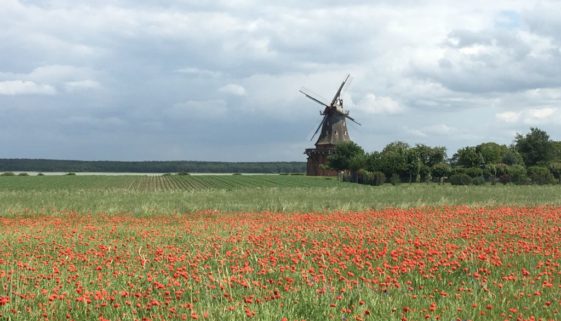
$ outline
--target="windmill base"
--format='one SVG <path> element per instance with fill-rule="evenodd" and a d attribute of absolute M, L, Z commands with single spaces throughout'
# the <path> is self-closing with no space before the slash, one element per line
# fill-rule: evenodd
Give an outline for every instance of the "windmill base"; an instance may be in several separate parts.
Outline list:
<path fill-rule="evenodd" d="M 310 149 L 306 149 L 304 153 L 308 156 L 307 163 L 307 176 L 337 176 L 337 171 L 332 169 L 327 169 L 328 156 L 335 152 L 335 148 L 312 148 Z"/>

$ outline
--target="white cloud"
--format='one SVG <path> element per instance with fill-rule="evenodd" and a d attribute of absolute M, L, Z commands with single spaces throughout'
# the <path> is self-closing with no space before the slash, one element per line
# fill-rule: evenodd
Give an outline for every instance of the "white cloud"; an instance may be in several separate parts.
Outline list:
<path fill-rule="evenodd" d="M 309 88 L 330 100 L 343 77 L 350 72 L 355 79 L 344 95 L 346 107 L 363 126 L 351 128 L 353 140 L 380 146 L 398 139 L 418 138 L 421 142 L 458 147 L 498 139 L 508 142 L 513 137 L 497 133 L 525 131 L 529 124 L 544 126 L 554 139 L 561 140 L 559 109 L 561 105 L 561 9 L 558 1 L 474 0 L 470 2 L 390 0 L 306 1 L 287 0 L 273 4 L 247 0 L 205 2 L 172 0 L 163 5 L 156 1 L 106 0 L 86 4 L 69 0 L 0 0 L 0 100 L 18 100 L 17 105 L 42 108 L 14 108 L 7 117 L 25 119 L 25 127 L 48 133 L 76 105 L 104 106 L 105 108 L 80 108 L 77 123 L 117 117 L 132 126 L 116 138 L 124 146 L 134 146 L 127 137 L 150 136 L 149 141 L 161 146 L 179 136 L 181 144 L 202 135 L 216 142 L 209 150 L 222 150 L 224 131 L 232 132 L 232 127 L 208 126 L 212 122 L 238 116 L 247 122 L 236 133 L 246 135 L 247 151 L 231 158 L 249 160 L 266 144 L 286 140 L 286 147 L 307 142 L 300 140 L 319 118 L 317 105 L 297 92 L 302 87 Z M 30 99 L 16 96 L 24 93 L 47 94 L 78 92 L 89 95 L 85 101 L 80 95 L 57 95 L 55 99 Z M 30 132 L 20 136 L 29 148 L 13 147 L 15 157 L 34 147 L 38 137 Z M 147 155 L 149 149 L 144 146 L 136 151 L 120 150 L 102 157 L 114 159 L 124 155 Z M 270 156 L 271 160 L 303 160 L 301 153 L 292 156 L 279 152 Z M 61 137 L 74 138 L 61 124 L 55 131 Z M 90 126 L 91 142 L 105 133 Z M 262 135 L 254 135 L 256 126 L 267 126 Z M 196 119 L 197 127 L 183 125 L 190 119 Z M 51 140 L 42 146 L 57 146 L 58 140 Z M 202 154 L 188 154 L 183 157 L 203 158 Z M 155 124 L 152 131 L 143 124 Z M 161 148 L 157 155 L 169 155 Z M 216 154 L 215 159 L 224 159 L 223 154 Z M 92 151 L 101 156 L 103 149 Z"/>
<path fill-rule="evenodd" d="M 497 120 L 506 123 L 513 124 L 536 125 L 542 125 L 550 123 L 557 123 L 561 121 L 561 114 L 557 108 L 547 107 L 541 108 L 532 108 L 527 110 L 517 111 L 509 111 L 498 113 L 496 115 Z"/>
<path fill-rule="evenodd" d="M 457 129 L 445 124 L 434 124 L 436 125 L 427 126 L 420 128 L 406 128 L 407 132 L 416 137 L 420 137 L 439 136 L 445 136 L 454 134 L 458 132 Z"/>
<path fill-rule="evenodd" d="M 529 117 L 529 118 L 537 120 L 545 120 L 549 118 L 555 114 L 557 110 L 558 109 L 551 108 L 547 107 L 549 108 L 534 109 L 530 109 L 527 113 Z"/>
<path fill-rule="evenodd" d="M 175 104 L 170 108 L 164 111 L 166 115 L 173 118 L 190 119 L 196 118 L 213 119 L 225 116 L 227 113 L 227 103 L 223 100 L 188 100 L 190 101 L 180 102 Z"/>
<path fill-rule="evenodd" d="M 521 112 L 506 111 L 508 112 L 497 113 L 496 116 L 497 120 L 507 123 L 517 123 L 521 118 Z"/>
<path fill-rule="evenodd" d="M 244 87 L 240 85 L 236 84 L 227 84 L 219 89 L 219 92 L 228 94 L 236 96 L 244 96 L 246 95 L 246 91 Z"/>
<path fill-rule="evenodd" d="M 0 95 L 9 95 L 13 96 L 18 95 L 52 95 L 56 94 L 56 89 L 49 85 L 43 84 L 39 84 L 32 81 L 16 80 L 10 81 L 0 81 Z"/>
<path fill-rule="evenodd" d="M 175 70 L 175 71 L 179 73 L 183 73 L 189 75 L 197 77 L 202 77 L 217 78 L 223 75 L 220 73 L 221 72 L 204 69 L 193 67 L 184 67 L 186 68 L 182 68 Z"/>
<path fill-rule="evenodd" d="M 53 83 L 58 83 L 66 81 L 74 81 L 83 79 L 88 77 L 94 73 L 88 68 L 84 68 L 68 65 L 45 65 L 35 69 L 27 75 L 28 78 L 35 81 L 39 81 Z"/>
<path fill-rule="evenodd" d="M 404 112 L 404 108 L 396 101 L 390 97 L 379 96 L 369 93 L 358 102 L 356 106 L 356 110 L 362 112 L 369 114 L 399 114 Z"/>
<path fill-rule="evenodd" d="M 66 91 L 70 92 L 74 92 L 88 90 L 93 90 L 101 88 L 101 86 L 97 81 L 89 79 L 84 80 L 72 81 L 67 82 L 64 84 Z"/>

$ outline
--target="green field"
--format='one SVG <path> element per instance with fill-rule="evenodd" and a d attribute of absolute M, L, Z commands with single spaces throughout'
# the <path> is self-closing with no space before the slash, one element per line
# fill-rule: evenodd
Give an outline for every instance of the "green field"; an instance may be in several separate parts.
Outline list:
<path fill-rule="evenodd" d="M 561 320 L 561 277 L 559 273 L 561 253 L 561 185 L 529 186 L 505 185 L 461 186 L 426 184 L 370 186 L 340 182 L 332 178 L 280 175 L 130 176 L 0 176 L 0 320 L 288 320 L 393 320 Z"/>
<path fill-rule="evenodd" d="M 263 211 L 287 212 L 378 209 L 387 207 L 408 208 L 423 206 L 466 205 L 475 206 L 526 205 L 530 206 L 544 204 L 561 205 L 561 185 L 536 186 L 492 185 L 478 186 L 458 186 L 431 184 L 368 186 L 339 182 L 333 178 L 279 175 L 209 175 L 205 176 L 58 176 L 0 177 L 0 215 L 21 215 L 25 213 L 57 213 L 63 210 L 77 211 L 83 213 L 133 213 L 139 215 L 170 213 L 183 213 L 210 209 L 224 211 L 244 211 L 248 212 Z"/>

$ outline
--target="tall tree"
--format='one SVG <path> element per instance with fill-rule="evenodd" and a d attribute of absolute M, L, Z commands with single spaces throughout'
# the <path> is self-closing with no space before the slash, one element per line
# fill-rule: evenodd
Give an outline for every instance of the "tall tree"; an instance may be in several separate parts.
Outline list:
<path fill-rule="evenodd" d="M 483 143 L 476 146 L 476 150 L 481 156 L 485 164 L 496 164 L 501 162 L 504 155 L 509 152 L 509 148 L 505 145 L 500 145 L 496 143 L 492 142 L 486 142 L 488 143 Z"/>
<path fill-rule="evenodd" d="M 365 153 L 362 147 L 351 141 L 350 141 L 337 144 L 335 150 L 334 154 L 330 155 L 328 159 L 328 166 L 333 169 L 338 170 L 357 170 L 365 165 L 366 160 Z"/>
<path fill-rule="evenodd" d="M 526 166 L 533 166 L 539 164 L 546 164 L 554 158 L 555 154 L 555 147 L 546 132 L 537 128 L 531 128 L 529 133 L 525 135 L 517 134 L 515 140 L 515 145 L 517 150 L 520 154 L 525 162 Z"/>
<path fill-rule="evenodd" d="M 452 161 L 455 165 L 465 167 L 467 168 L 472 167 L 479 167 L 485 163 L 480 153 L 478 153 L 476 147 L 469 146 L 459 149 L 456 154 L 453 155 Z"/>
<path fill-rule="evenodd" d="M 410 148 L 408 144 L 400 141 L 396 141 L 389 144 L 382 150 L 380 160 L 380 168 L 384 174 L 388 177 L 392 177 L 393 173 L 403 177 L 408 174 L 408 152 Z"/>

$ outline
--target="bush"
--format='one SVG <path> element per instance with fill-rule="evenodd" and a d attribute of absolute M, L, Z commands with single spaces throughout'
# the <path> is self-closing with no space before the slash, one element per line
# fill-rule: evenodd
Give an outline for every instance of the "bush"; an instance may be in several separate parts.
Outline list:
<path fill-rule="evenodd" d="M 548 167 L 550 171 L 557 180 L 557 182 L 561 182 L 561 162 L 551 162 Z"/>
<path fill-rule="evenodd" d="M 42 173 L 38 173 L 37 176 L 44 176 L 44 174 Z"/>
<path fill-rule="evenodd" d="M 449 176 L 451 172 L 451 168 L 449 164 L 443 163 L 437 163 L 432 166 L 432 176 L 438 179 Z"/>
<path fill-rule="evenodd" d="M 472 183 L 472 179 L 469 175 L 465 174 L 454 174 L 449 177 L 449 182 L 453 185 L 469 185 Z"/>
<path fill-rule="evenodd" d="M 384 184 L 386 178 L 384 173 L 379 171 L 372 172 L 362 169 L 356 173 L 358 183 L 363 184 L 365 184 L 377 186 Z"/>
<path fill-rule="evenodd" d="M 520 185 L 528 184 L 530 182 L 528 177 L 527 176 L 526 168 L 520 165 L 512 165 L 507 168 L 507 174 L 510 178 L 510 181 L 515 184 Z"/>
<path fill-rule="evenodd" d="M 73 172 L 69 172 L 64 175 L 69 176 L 74 176 L 77 174 Z"/>
<path fill-rule="evenodd" d="M 355 177 L 355 182 L 359 183 L 360 184 L 370 184 L 370 182 L 372 178 L 372 174 L 371 172 L 364 169 L 361 169 L 352 175 L 353 176 Z"/>
<path fill-rule="evenodd" d="M 394 175 L 393 173 L 390 179 L 390 183 L 393 185 L 399 185 L 401 182 L 400 176 L 398 174 L 394 173 Z"/>
<path fill-rule="evenodd" d="M 378 186 L 382 185 L 385 183 L 386 179 L 386 177 L 384 173 L 380 171 L 374 171 L 376 172 L 372 172 L 372 180 L 371 185 Z"/>
<path fill-rule="evenodd" d="M 472 178 L 474 178 L 482 176 L 484 173 L 483 169 L 475 167 L 470 167 L 468 168 L 464 168 L 464 173 Z"/>
<path fill-rule="evenodd" d="M 479 176 L 472 179 L 472 184 L 475 185 L 484 185 L 486 182 L 485 178 L 483 176 Z"/>
<path fill-rule="evenodd" d="M 509 174 L 505 173 L 506 174 L 503 174 L 498 177 L 498 181 L 502 183 L 503 184 L 507 184 L 512 182 L 511 176 Z"/>
<path fill-rule="evenodd" d="M 189 176 L 190 174 L 190 173 L 183 171 L 182 172 L 178 172 L 177 175 L 182 176 Z"/>
<path fill-rule="evenodd" d="M 555 178 L 552 173 L 551 173 L 547 167 L 537 166 L 530 166 L 532 167 L 528 167 L 528 177 L 534 185 L 535 184 L 543 185 L 546 184 L 552 184 L 556 182 Z"/>
<path fill-rule="evenodd" d="M 25 172 L 21 172 L 23 173 L 19 173 L 18 176 L 29 176 L 29 174 Z"/>
<path fill-rule="evenodd" d="M 1 176 L 15 176 L 15 173 L 11 172 L 5 172 L 0 175 Z"/>

